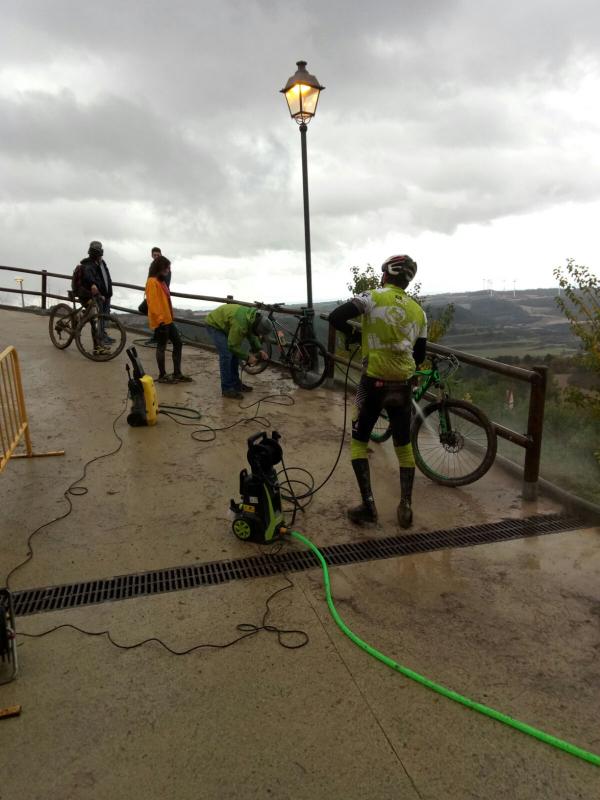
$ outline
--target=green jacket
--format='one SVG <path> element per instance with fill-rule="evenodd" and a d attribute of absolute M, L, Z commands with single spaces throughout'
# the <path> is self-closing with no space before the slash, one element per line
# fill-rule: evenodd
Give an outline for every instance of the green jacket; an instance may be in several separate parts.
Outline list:
<path fill-rule="evenodd" d="M 245 338 L 249 341 L 252 354 L 261 351 L 261 340 L 251 332 L 258 309 L 234 304 L 225 304 L 215 309 L 207 315 L 205 320 L 206 324 L 226 334 L 228 338 L 228 348 L 239 358 L 245 359 L 247 355 L 241 348 L 242 343 Z"/>

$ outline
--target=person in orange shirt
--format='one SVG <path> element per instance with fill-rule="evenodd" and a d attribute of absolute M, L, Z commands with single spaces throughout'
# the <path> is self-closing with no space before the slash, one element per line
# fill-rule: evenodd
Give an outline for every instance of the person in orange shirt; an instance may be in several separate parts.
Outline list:
<path fill-rule="evenodd" d="M 159 372 L 158 383 L 166 383 L 192 382 L 192 378 L 183 374 L 181 370 L 182 342 L 174 320 L 169 287 L 166 279 L 170 272 L 170 262 L 165 256 L 159 255 L 151 264 L 145 289 L 148 308 L 148 316 L 149 326 L 155 333 L 157 344 L 156 355 Z M 168 341 L 171 341 L 173 348 L 173 375 L 166 374 L 165 360 Z"/>

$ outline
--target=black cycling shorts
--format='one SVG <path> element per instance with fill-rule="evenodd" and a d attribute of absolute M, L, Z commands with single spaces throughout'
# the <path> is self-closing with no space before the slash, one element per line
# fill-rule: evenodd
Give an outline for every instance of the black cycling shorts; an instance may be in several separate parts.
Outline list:
<path fill-rule="evenodd" d="M 410 381 L 404 382 L 385 381 L 362 374 L 356 395 L 352 427 L 352 438 L 361 442 L 368 442 L 374 426 L 383 410 L 387 413 L 392 429 L 393 445 L 400 446 L 410 443 L 410 432 L 412 413 L 412 385 Z"/>

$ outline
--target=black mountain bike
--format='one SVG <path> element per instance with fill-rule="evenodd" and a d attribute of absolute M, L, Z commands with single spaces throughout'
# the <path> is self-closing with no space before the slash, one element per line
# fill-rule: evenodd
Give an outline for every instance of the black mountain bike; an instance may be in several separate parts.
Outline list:
<path fill-rule="evenodd" d="M 431 480 L 444 485 L 457 487 L 469 484 L 481 478 L 492 467 L 497 451 L 497 438 L 493 425 L 483 411 L 469 402 L 451 398 L 446 383 L 449 376 L 459 368 L 459 363 L 454 356 L 439 358 L 433 356 L 431 360 L 431 368 L 417 371 L 416 375 L 419 380 L 413 391 L 413 419 L 411 429 L 411 440 L 417 466 Z M 383 411 L 371 435 L 371 440 L 380 443 L 390 438 L 392 433 L 387 415 Z M 422 407 L 418 403 L 432 387 L 438 390 L 438 399 Z"/>
<path fill-rule="evenodd" d="M 126 343 L 126 333 L 124 327 L 116 316 L 99 312 L 96 302 L 92 299 L 84 306 L 78 308 L 72 292 L 69 292 L 69 297 L 72 301 L 72 308 L 65 303 L 60 303 L 52 308 L 49 318 L 49 333 L 52 343 L 59 349 L 67 349 L 74 339 L 81 354 L 94 361 L 108 361 L 119 355 Z"/>
<path fill-rule="evenodd" d="M 278 351 L 278 361 L 289 368 L 293 380 L 299 387 L 310 390 L 319 387 L 326 377 L 329 357 L 324 346 L 314 338 L 313 322 L 314 314 L 313 309 L 302 309 L 302 313 L 295 316 L 298 321 L 295 330 L 289 330 L 274 319 L 274 315 L 284 303 L 269 305 L 258 304 L 259 309 L 269 310 L 268 318 L 272 326 L 272 334 L 263 341 L 263 348 L 271 361 L 274 350 Z M 267 368 L 269 362 L 264 360 L 251 365 L 247 361 L 242 368 L 250 374 L 259 374 Z"/>

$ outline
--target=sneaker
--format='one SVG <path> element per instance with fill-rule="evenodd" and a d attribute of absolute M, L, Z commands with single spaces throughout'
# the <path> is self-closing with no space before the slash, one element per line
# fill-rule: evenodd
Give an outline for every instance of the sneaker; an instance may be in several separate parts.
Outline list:
<path fill-rule="evenodd" d="M 172 375 L 164 374 L 166 375 L 159 376 L 157 380 L 158 383 L 168 384 L 172 384 L 176 382 L 176 381 L 173 375 Z"/>
<path fill-rule="evenodd" d="M 180 383 L 181 382 L 186 383 L 193 382 L 193 378 L 184 374 L 180 373 L 181 374 L 173 374 L 174 382 Z"/>
<path fill-rule="evenodd" d="M 399 525 L 404 529 L 410 528 L 412 524 L 413 518 L 413 514 L 412 509 L 410 503 L 405 501 L 401 501 L 397 508 L 397 516 Z"/>
<path fill-rule="evenodd" d="M 240 391 L 233 389 L 222 392 L 222 397 L 230 399 L 243 399 L 243 395 Z"/>
<path fill-rule="evenodd" d="M 242 383 L 239 388 L 239 391 L 247 393 L 253 391 L 253 387 L 246 384 Z"/>
<path fill-rule="evenodd" d="M 97 356 L 109 355 L 111 353 L 110 349 L 109 349 L 104 346 L 100 345 L 95 347 L 94 346 L 93 354 Z"/>
<path fill-rule="evenodd" d="M 347 516 L 352 523 L 359 526 L 375 524 L 378 518 L 376 509 L 374 503 L 372 506 L 362 503 L 359 505 L 351 508 L 347 510 Z"/>
<path fill-rule="evenodd" d="M 105 335 L 103 339 L 103 343 L 106 344 L 110 345 L 115 343 L 116 341 L 115 339 L 107 335 Z"/>

